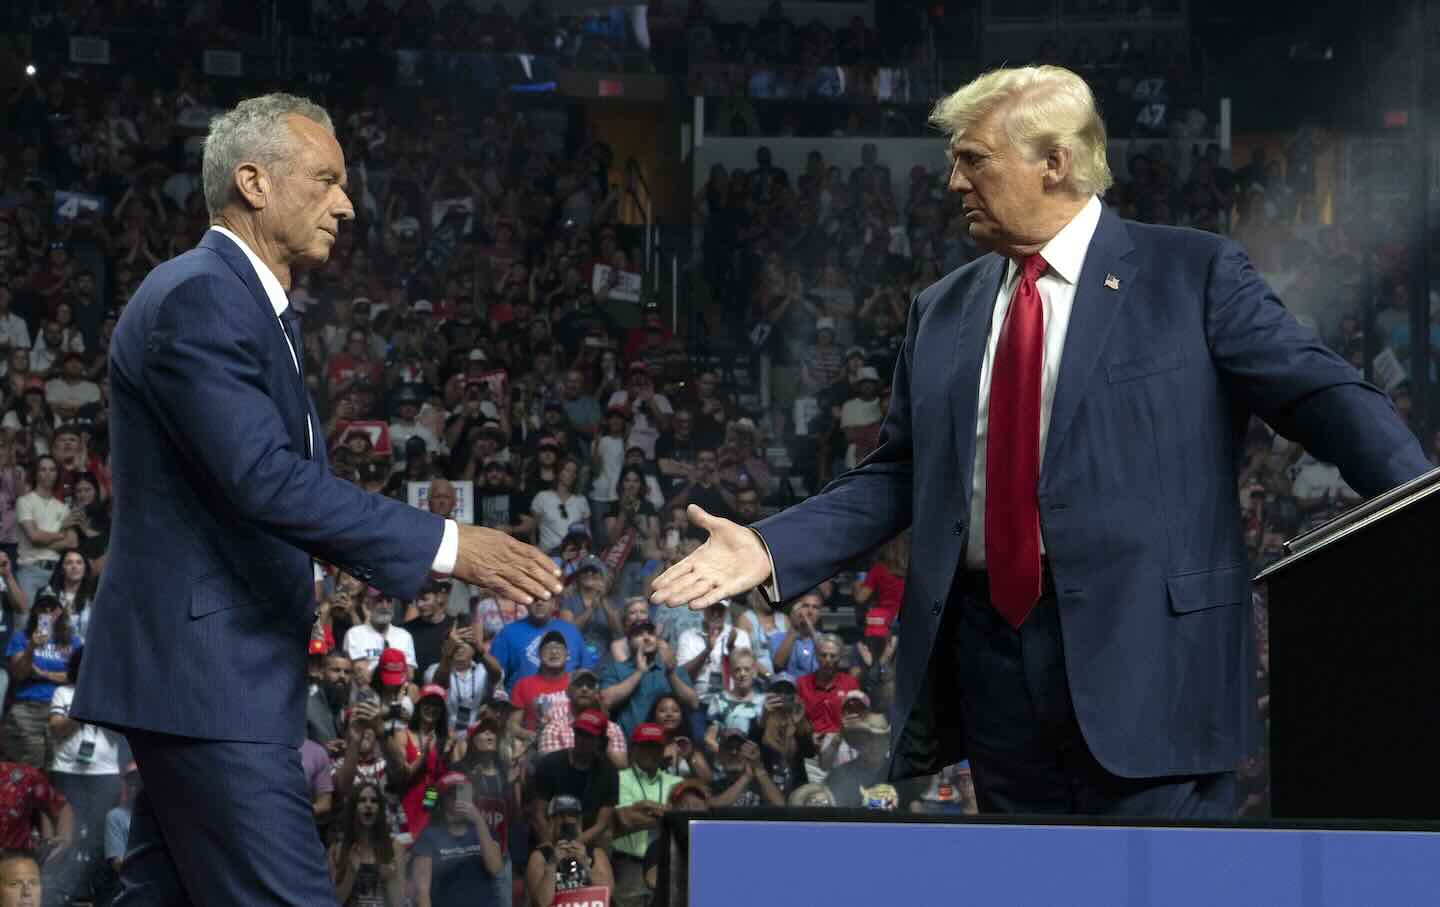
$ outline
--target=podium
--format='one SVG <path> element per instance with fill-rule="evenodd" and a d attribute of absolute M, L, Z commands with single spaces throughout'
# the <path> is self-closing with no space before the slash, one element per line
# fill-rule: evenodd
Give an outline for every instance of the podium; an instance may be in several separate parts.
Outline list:
<path fill-rule="evenodd" d="M 1272 813 L 1277 819 L 1440 819 L 1440 787 L 1433 776 L 1440 757 L 1440 535 L 1440 472 L 1439 468 L 1368 501 L 1285 543 L 1287 555 L 1255 577 L 1269 586 L 1270 749 Z"/>

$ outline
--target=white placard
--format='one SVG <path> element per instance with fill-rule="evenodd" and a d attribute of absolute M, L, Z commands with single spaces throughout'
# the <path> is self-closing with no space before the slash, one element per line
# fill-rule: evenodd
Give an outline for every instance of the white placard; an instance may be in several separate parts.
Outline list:
<path fill-rule="evenodd" d="M 474 524 L 473 482 L 469 480 L 451 481 L 456 493 L 456 506 L 448 516 L 463 524 Z M 419 482 L 407 482 L 407 502 L 412 506 L 422 510 L 428 510 L 429 481 Z"/>
<path fill-rule="evenodd" d="M 592 282 L 592 291 L 597 294 L 607 281 L 613 280 L 609 293 L 610 298 L 625 301 L 638 302 L 641 288 L 641 275 L 637 273 L 621 271 L 613 278 L 614 269 L 610 265 L 598 264 L 594 266 Z"/>

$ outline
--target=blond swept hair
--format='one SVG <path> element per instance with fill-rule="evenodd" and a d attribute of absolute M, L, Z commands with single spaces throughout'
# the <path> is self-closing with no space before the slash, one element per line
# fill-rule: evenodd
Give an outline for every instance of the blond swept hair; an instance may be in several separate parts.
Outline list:
<path fill-rule="evenodd" d="M 1089 86 L 1079 75 L 1060 66 L 1046 65 L 1014 68 L 1001 68 L 985 73 L 936 103 L 928 120 L 951 140 L 995 110 L 1001 110 L 1000 126 L 1007 138 L 1032 160 L 1038 160 L 1056 148 L 1068 148 L 1072 160 L 1068 185 L 1081 195 L 1101 195 L 1113 182 L 1106 155 L 1106 130 Z"/>

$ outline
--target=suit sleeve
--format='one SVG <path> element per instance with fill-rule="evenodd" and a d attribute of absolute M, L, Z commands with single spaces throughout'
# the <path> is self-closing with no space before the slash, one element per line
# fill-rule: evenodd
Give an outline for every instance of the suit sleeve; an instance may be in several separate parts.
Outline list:
<path fill-rule="evenodd" d="M 765 544 L 772 564 L 772 580 L 766 591 L 776 603 L 795 598 L 837 573 L 844 565 L 900 533 L 912 522 L 913 482 L 910 379 L 921 308 L 918 302 L 911 304 L 905 341 L 894 371 L 889 408 L 882 426 L 879 446 L 856 467 L 835 479 L 821 493 L 751 526 Z"/>
<path fill-rule="evenodd" d="M 1232 388 L 1255 412 L 1283 436 L 1298 442 L 1318 458 L 1337 465 L 1346 481 L 1363 496 L 1374 496 L 1430 470 L 1419 443 L 1384 393 L 1364 380 L 1359 371 L 1323 345 L 1312 331 L 1298 324 L 1264 282 L 1238 244 L 1227 239 L 1212 260 L 1207 285 L 1207 331 L 1212 357 Z"/>
<path fill-rule="evenodd" d="M 153 411 L 171 438 L 212 485 L 221 500 L 239 518 L 353 574 L 393 596 L 412 598 L 428 573 L 443 536 L 444 521 L 437 516 L 362 490 L 292 448 L 279 408 L 266 390 L 256 322 L 243 308 L 225 301 L 236 294 L 217 277 L 199 277 L 178 285 L 159 305 L 147 340 L 144 375 Z"/>

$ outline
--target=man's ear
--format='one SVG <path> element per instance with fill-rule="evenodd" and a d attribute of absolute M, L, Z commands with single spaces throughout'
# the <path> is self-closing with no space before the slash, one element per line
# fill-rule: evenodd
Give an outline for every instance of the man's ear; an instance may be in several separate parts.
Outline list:
<path fill-rule="evenodd" d="M 268 174 L 257 163 L 246 161 L 236 167 L 233 176 L 236 189 L 238 193 L 252 209 L 259 210 L 265 208 L 268 202 L 268 196 L 272 188 Z"/>
<path fill-rule="evenodd" d="M 1066 147 L 1058 146 L 1050 150 L 1045 159 L 1045 171 L 1043 175 L 1044 184 L 1047 189 L 1056 189 L 1065 185 L 1070 176 L 1073 165 L 1072 150 Z"/>

